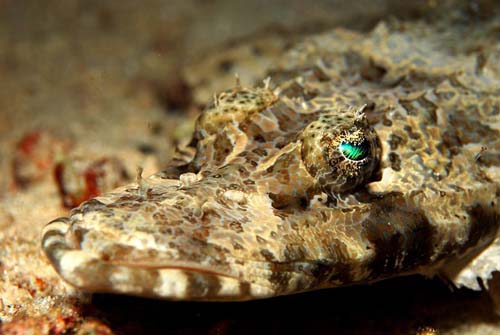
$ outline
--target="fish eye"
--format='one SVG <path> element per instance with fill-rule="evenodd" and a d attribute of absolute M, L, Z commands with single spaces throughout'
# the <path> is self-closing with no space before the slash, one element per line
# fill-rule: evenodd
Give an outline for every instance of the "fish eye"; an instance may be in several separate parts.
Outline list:
<path fill-rule="evenodd" d="M 380 142 L 375 130 L 369 123 L 365 116 L 358 111 L 349 109 L 329 112 L 335 114 L 331 117 L 320 117 L 305 127 L 300 136 L 302 142 L 301 153 L 303 162 L 310 175 L 315 178 L 318 186 L 325 192 L 332 195 L 336 193 L 344 193 L 350 191 L 372 179 L 373 174 L 379 165 L 381 151 Z"/>
<path fill-rule="evenodd" d="M 341 142 L 338 148 L 342 155 L 347 159 L 353 161 L 361 161 L 367 158 L 369 154 L 370 150 L 370 144 L 366 141 L 359 143 L 345 142 Z"/>

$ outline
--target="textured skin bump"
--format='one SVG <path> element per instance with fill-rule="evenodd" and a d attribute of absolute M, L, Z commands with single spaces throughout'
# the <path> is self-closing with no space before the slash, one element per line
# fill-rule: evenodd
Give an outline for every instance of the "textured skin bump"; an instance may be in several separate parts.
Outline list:
<path fill-rule="evenodd" d="M 42 248 L 63 280 L 89 292 L 110 292 L 168 299 L 197 300 L 246 300 L 359 283 L 366 283 L 406 274 L 444 275 L 459 285 L 477 288 L 476 276 L 484 280 L 499 267 L 500 181 L 500 72 L 496 61 L 482 62 L 479 72 L 472 46 L 494 29 L 477 32 L 472 27 L 463 35 L 450 30 L 429 31 L 428 27 L 413 23 L 404 27 L 380 25 L 367 37 L 343 30 L 308 38 L 284 54 L 273 75 L 273 87 L 236 87 L 217 95 L 212 104 L 199 117 L 189 150 L 195 153 L 192 160 L 81 204 L 67 216 L 49 223 L 43 231 Z M 343 152 L 345 144 L 367 146 L 366 157 L 357 160 Z"/>

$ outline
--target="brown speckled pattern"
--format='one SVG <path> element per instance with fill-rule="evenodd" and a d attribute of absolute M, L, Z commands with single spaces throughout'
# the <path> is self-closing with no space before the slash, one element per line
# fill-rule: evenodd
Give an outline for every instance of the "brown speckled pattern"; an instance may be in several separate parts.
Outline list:
<path fill-rule="evenodd" d="M 477 66 L 475 57 L 449 42 L 463 38 L 435 31 L 419 36 L 404 33 L 404 29 L 381 24 L 367 37 L 339 30 L 307 39 L 285 55 L 271 82 L 253 88 L 237 86 L 216 96 L 212 103 L 198 119 L 192 145 L 197 150 L 193 160 L 87 202 L 72 211 L 69 217 L 53 221 L 44 229 L 42 246 L 55 268 L 66 281 L 86 291 L 122 293 L 169 299 L 198 300 L 243 300 L 371 281 L 413 273 L 458 275 L 455 265 L 471 259 L 496 239 L 500 223 L 499 214 L 500 174 L 497 157 L 500 152 L 500 70 L 494 61 Z M 338 145 L 345 140 L 370 143 L 368 157 L 361 162 L 349 161 L 339 152 Z"/>

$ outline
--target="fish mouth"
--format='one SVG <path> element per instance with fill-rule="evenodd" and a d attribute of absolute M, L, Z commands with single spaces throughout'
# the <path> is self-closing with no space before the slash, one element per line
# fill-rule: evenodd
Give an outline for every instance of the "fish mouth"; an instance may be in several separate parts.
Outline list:
<path fill-rule="evenodd" d="M 66 282 L 86 292 L 93 293 L 111 293 L 170 300 L 229 301 L 240 301 L 270 297 L 274 294 L 270 288 L 243 280 L 228 271 L 188 261 L 169 260 L 150 263 L 138 261 L 129 261 L 122 259 L 111 259 L 95 251 L 75 246 L 74 235 L 71 231 L 71 218 L 64 217 L 55 220 L 46 225 L 42 233 L 42 248 L 55 269 Z"/>

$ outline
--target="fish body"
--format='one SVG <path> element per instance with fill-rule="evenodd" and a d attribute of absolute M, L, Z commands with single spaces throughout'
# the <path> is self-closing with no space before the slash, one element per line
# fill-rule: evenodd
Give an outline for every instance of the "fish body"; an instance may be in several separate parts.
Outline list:
<path fill-rule="evenodd" d="M 43 231 L 42 248 L 63 280 L 88 292 L 109 292 L 176 300 L 247 300 L 376 281 L 409 274 L 446 277 L 456 284 L 478 289 L 477 277 L 486 281 L 498 265 L 497 238 L 500 225 L 500 89 L 500 71 L 493 62 L 477 64 L 476 56 L 450 47 L 449 36 L 419 25 L 409 32 L 382 24 L 367 36 L 339 30 L 306 39 L 285 55 L 272 80 L 253 87 L 236 86 L 217 95 L 197 120 L 191 147 L 194 154 L 190 160 L 86 202 L 72 211 L 68 217 L 54 220 Z"/>

